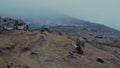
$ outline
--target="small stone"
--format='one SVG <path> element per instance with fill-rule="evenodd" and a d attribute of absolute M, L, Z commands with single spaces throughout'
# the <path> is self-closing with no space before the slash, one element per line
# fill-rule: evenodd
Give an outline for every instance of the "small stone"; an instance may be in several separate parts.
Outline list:
<path fill-rule="evenodd" d="M 104 60 L 100 58 L 97 58 L 96 61 L 100 63 L 104 63 Z"/>
<path fill-rule="evenodd" d="M 29 68 L 29 66 L 25 66 L 24 68 Z"/>

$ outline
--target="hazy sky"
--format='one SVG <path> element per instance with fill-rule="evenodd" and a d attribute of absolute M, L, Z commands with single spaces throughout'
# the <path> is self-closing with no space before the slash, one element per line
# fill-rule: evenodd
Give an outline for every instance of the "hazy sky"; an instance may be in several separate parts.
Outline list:
<path fill-rule="evenodd" d="M 106 25 L 120 30 L 120 0 L 0 0 L 0 13 L 13 14 L 21 14 L 21 12 L 28 11 L 29 11 L 28 13 L 32 11 L 36 12 L 37 10 L 47 8 L 45 9 L 49 9 L 60 12 L 61 13 L 67 14 L 81 19 L 87 20 L 92 22 L 104 24 Z"/>

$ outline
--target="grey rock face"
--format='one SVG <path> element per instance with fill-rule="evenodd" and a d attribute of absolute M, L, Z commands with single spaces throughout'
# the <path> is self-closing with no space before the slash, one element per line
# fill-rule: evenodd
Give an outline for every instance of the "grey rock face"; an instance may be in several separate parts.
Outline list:
<path fill-rule="evenodd" d="M 28 26 L 24 21 L 20 20 L 13 19 L 5 17 L 0 17 L 0 29 L 3 30 L 12 30 L 16 29 L 21 30 L 28 30 L 30 28 Z"/>

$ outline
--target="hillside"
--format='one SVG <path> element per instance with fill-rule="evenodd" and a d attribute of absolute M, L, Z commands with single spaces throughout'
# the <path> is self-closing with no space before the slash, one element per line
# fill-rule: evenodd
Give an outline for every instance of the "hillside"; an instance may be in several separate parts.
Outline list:
<path fill-rule="evenodd" d="M 14 30 L 10 31 L 3 31 L 0 35 L 0 68 L 119 68 L 120 66 L 120 49 L 112 47 L 114 48 L 104 47 L 103 45 L 102 49 L 96 47 L 96 43 L 91 41 L 91 39 L 79 37 L 72 36 L 65 34 L 60 33 L 62 32 L 56 32 L 45 30 L 38 31 L 34 31 L 30 32 L 30 31 L 17 30 Z M 78 38 L 83 39 L 85 43 L 85 48 L 83 51 L 85 52 L 82 54 L 76 53 L 72 53 L 73 49 L 73 45 L 71 44 L 74 44 Z M 110 49 L 114 51 L 112 52 L 104 50 L 103 49 Z"/>

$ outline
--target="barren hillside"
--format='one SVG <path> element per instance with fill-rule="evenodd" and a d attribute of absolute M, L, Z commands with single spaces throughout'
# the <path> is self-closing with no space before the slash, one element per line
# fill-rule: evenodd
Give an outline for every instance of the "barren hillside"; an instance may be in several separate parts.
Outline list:
<path fill-rule="evenodd" d="M 75 43 L 78 37 L 70 36 L 65 34 L 61 34 L 60 32 L 39 31 L 32 31 L 34 32 L 18 30 L 14 30 L 12 31 L 5 31 L 0 34 L 0 68 L 119 68 L 120 66 L 120 55 L 119 51 L 115 51 L 117 52 L 114 54 L 108 51 L 103 50 L 94 46 L 96 44 L 89 40 L 85 40 L 85 48 L 83 51 L 85 52 L 82 54 L 76 53 L 72 53 L 73 47 L 73 43 Z M 119 48 L 118 50 L 120 50 Z"/>

